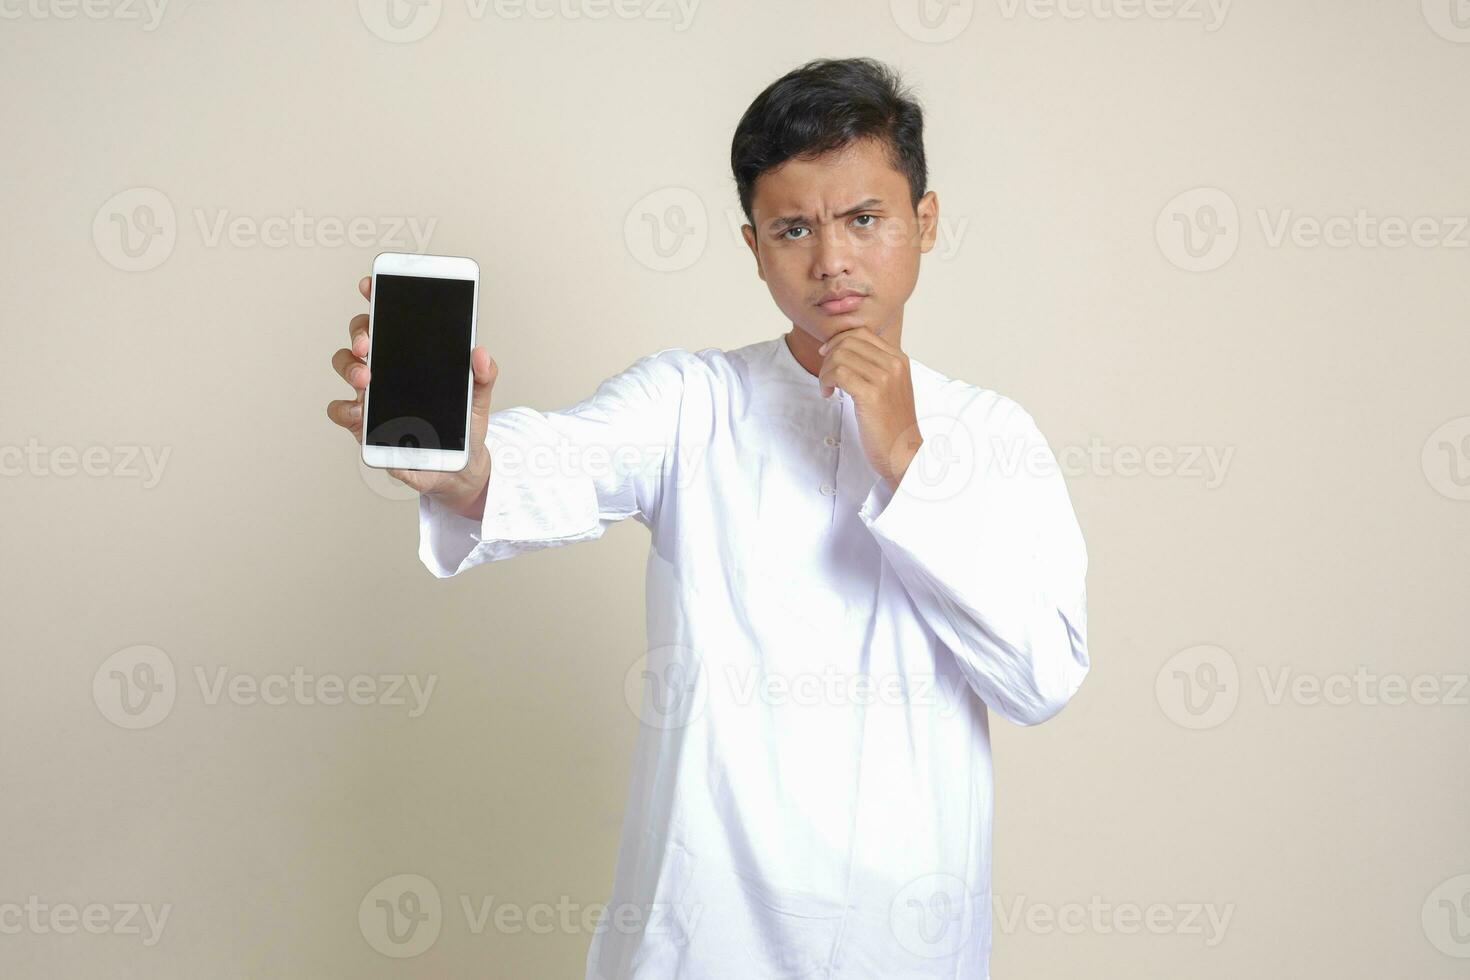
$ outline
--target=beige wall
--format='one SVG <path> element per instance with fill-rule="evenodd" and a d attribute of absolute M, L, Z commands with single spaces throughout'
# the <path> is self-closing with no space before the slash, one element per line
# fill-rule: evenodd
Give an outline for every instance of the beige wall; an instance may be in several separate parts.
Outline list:
<path fill-rule="evenodd" d="M 996 977 L 1463 977 L 1470 951 L 1470 914 L 1449 917 L 1470 888 L 1467 667 L 1470 489 L 1468 174 L 1470 41 L 1445 0 L 1364 3 L 1156 0 L 1130 20 L 1126 0 L 1072 0 L 1067 19 L 1037 1 L 962 0 L 930 30 L 910 3 L 703 3 L 683 8 L 627 0 L 632 17 L 576 18 L 593 0 L 562 0 L 548 20 L 446 0 L 430 33 L 412 41 L 352 4 L 173 0 L 161 17 L 107 0 L 65 21 L 66 0 L 27 0 L 0 26 L 5 234 L 0 245 L 4 666 L 0 695 L 0 903 L 46 903 L 46 919 L 0 938 L 4 977 L 576 977 L 588 942 L 579 913 L 607 896 L 635 727 L 622 682 L 641 645 L 644 530 L 628 521 L 598 543 L 549 551 L 438 582 L 417 562 L 415 507 L 363 473 L 322 407 L 345 388 L 329 370 L 373 253 L 396 246 L 475 256 L 484 268 L 481 332 L 502 367 L 495 403 L 561 407 L 652 349 L 739 346 L 785 329 L 728 219 L 736 205 L 727 159 L 733 124 L 759 88 L 810 56 L 871 54 L 904 68 L 927 105 L 929 159 L 946 229 L 907 312 L 905 344 L 927 364 L 1021 400 L 1062 455 L 1090 550 L 1092 676 L 1061 717 L 1032 731 L 996 723 Z M 212 688 L 221 675 L 255 684 L 299 669 L 318 678 L 412 674 L 437 684 L 418 717 L 405 705 L 262 704 Z M 380 956 L 358 925 L 358 903 L 398 873 L 432 880 L 444 903 L 437 942 L 410 960 Z M 111 672 L 137 670 L 139 645 L 166 653 L 176 696 L 149 717 L 123 713 Z M 460 897 L 530 913 L 538 902 L 572 908 L 548 935 L 467 922 Z M 249 237 L 296 213 L 361 226 L 357 245 L 315 229 L 277 248 Z M 683 204 L 695 235 L 660 259 L 639 220 Z M 120 903 L 169 910 L 158 941 L 122 931 Z M 92 905 L 99 934 L 54 932 L 49 908 Z M 116 220 L 150 224 L 165 230 L 135 257 L 122 250 Z M 1359 215 L 1339 244 L 1312 243 L 1310 222 Z M 433 223 L 429 239 L 393 238 L 397 217 Z M 90 447 L 92 476 L 58 474 Z M 1152 907 L 1158 935 L 1129 918 Z"/>

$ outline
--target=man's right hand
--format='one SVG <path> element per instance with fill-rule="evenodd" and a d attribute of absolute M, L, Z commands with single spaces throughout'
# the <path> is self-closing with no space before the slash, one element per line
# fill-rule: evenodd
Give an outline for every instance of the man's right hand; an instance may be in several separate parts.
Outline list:
<path fill-rule="evenodd" d="M 478 520 L 482 518 L 491 467 L 489 454 L 485 444 L 492 389 L 498 373 L 497 366 L 484 347 L 476 346 L 470 351 L 474 381 L 471 407 L 470 458 L 465 468 L 457 473 L 389 468 L 388 473 L 411 488 L 434 497 L 456 513 Z M 349 432 L 360 446 L 362 441 L 363 395 L 371 377 L 365 361 L 369 347 L 369 314 L 360 312 L 349 323 L 350 346 L 338 350 L 332 357 L 333 368 L 356 390 L 354 399 L 330 401 L 327 407 L 328 418 Z M 365 299 L 371 299 L 371 276 L 359 281 L 359 290 Z"/>

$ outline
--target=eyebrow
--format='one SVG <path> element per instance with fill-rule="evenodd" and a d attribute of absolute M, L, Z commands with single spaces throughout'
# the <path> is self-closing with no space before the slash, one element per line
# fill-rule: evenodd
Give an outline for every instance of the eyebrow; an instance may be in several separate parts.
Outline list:
<path fill-rule="evenodd" d="M 795 215 L 776 218 L 768 224 L 768 230 L 775 232 L 782 231 L 794 226 L 810 223 L 810 219 L 804 215 Z M 838 218 L 846 217 L 882 204 L 881 198 L 869 198 L 834 216 Z"/>

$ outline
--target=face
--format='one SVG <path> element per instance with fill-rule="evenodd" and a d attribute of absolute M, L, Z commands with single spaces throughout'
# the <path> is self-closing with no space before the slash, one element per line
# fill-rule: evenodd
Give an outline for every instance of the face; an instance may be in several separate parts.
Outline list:
<path fill-rule="evenodd" d="M 756 259 L 758 272 L 781 311 L 817 345 L 845 329 L 865 326 L 898 345 L 904 305 L 916 285 L 921 255 L 933 248 L 937 226 L 937 196 L 930 190 L 913 206 L 906 176 L 891 165 L 882 142 L 864 139 L 812 160 L 793 159 L 758 177 L 752 192 L 752 224 L 742 225 L 742 234 Z"/>

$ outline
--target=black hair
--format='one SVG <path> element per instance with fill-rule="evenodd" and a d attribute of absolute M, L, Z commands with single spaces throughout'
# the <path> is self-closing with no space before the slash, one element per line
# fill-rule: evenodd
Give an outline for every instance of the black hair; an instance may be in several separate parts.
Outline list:
<path fill-rule="evenodd" d="M 731 147 L 731 163 L 742 209 L 748 221 L 753 221 L 751 209 L 756 178 L 793 158 L 811 159 L 864 138 L 877 138 L 885 143 L 892 165 L 907 177 L 913 206 L 926 192 L 927 173 L 922 138 L 922 110 L 895 70 L 871 58 L 815 59 L 787 73 L 763 90 L 745 111 L 737 126 Z"/>

